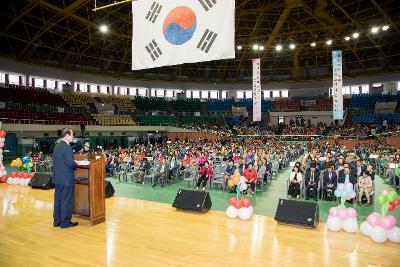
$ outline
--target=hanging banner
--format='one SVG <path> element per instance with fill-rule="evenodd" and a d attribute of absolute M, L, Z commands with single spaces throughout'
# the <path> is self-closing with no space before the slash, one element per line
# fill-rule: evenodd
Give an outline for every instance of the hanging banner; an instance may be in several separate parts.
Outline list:
<path fill-rule="evenodd" d="M 253 65 L 253 93 L 252 97 L 253 101 L 253 121 L 261 121 L 261 100 L 262 102 L 261 96 L 261 92 L 260 63 L 260 59 L 252 59 Z"/>
<path fill-rule="evenodd" d="M 333 99 L 333 120 L 343 120 L 343 98 L 342 85 L 343 81 L 342 72 L 342 51 L 340 50 L 335 50 L 337 51 L 332 51 L 332 56 L 333 78 L 332 95 Z"/>

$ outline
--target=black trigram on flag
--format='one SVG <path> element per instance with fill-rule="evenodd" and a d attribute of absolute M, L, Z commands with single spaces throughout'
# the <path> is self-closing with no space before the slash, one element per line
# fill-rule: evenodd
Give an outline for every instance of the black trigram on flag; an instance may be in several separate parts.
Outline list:
<path fill-rule="evenodd" d="M 148 53 L 151 57 L 153 61 L 153 62 L 157 60 L 162 54 L 162 52 L 155 40 L 153 39 L 149 44 L 145 46 L 145 48 Z"/>
<path fill-rule="evenodd" d="M 198 0 L 202 6 L 205 10 L 206 11 L 210 10 L 217 2 L 217 0 Z"/>
<path fill-rule="evenodd" d="M 208 53 L 215 40 L 217 36 L 217 34 L 216 33 L 211 31 L 208 28 L 203 35 L 199 43 L 198 42 L 197 48 L 201 50 L 206 53 Z"/>
<path fill-rule="evenodd" d="M 145 18 L 145 19 L 151 21 L 149 22 L 155 23 L 156 20 L 163 6 L 156 2 L 153 2 L 150 9 L 147 14 Z"/>

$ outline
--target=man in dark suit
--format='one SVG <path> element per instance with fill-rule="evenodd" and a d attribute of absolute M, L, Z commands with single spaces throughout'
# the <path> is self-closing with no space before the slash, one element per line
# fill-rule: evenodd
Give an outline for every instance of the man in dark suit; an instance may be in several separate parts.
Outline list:
<path fill-rule="evenodd" d="M 325 172 L 323 178 L 323 189 L 326 197 L 327 196 L 328 190 L 328 189 L 331 190 L 330 193 L 332 195 L 337 186 L 337 176 L 336 172 L 333 171 L 333 166 L 330 166 Z"/>
<path fill-rule="evenodd" d="M 366 166 L 364 165 L 360 159 L 358 159 L 356 164 L 352 168 L 353 175 L 357 178 L 361 176 L 364 172 L 366 170 Z"/>
<path fill-rule="evenodd" d="M 345 183 L 349 182 L 353 184 L 353 189 L 354 187 L 354 186 L 357 182 L 357 178 L 351 173 L 349 166 L 346 166 L 345 164 L 344 170 L 339 173 L 338 183 Z"/>
<path fill-rule="evenodd" d="M 53 183 L 55 184 L 54 205 L 54 227 L 69 228 L 79 224 L 76 222 L 71 222 L 74 196 L 74 170 L 77 166 L 76 162 L 74 161 L 72 149 L 69 144 L 73 139 L 73 130 L 66 128 L 61 131 L 60 141 L 56 146 L 53 153 L 53 166 L 54 170 L 53 175 Z"/>
<path fill-rule="evenodd" d="M 319 182 L 319 178 L 320 174 L 319 171 L 316 170 L 316 165 L 317 164 L 313 163 L 310 165 L 310 169 L 308 170 L 307 171 L 305 175 L 306 195 L 306 199 L 307 201 L 310 197 L 310 193 L 312 190 L 313 194 L 314 200 L 318 201 L 318 193 L 317 193 Z"/>

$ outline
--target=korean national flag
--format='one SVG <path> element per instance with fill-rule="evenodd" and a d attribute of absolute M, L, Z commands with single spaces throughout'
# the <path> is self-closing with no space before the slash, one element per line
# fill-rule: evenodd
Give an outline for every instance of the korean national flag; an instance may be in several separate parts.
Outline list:
<path fill-rule="evenodd" d="M 132 42 L 132 69 L 137 70 L 178 64 L 199 62 L 231 58 L 235 58 L 235 46 L 234 41 L 235 31 L 234 26 L 235 0 L 137 0 L 132 2 L 132 15 L 133 19 Z"/>

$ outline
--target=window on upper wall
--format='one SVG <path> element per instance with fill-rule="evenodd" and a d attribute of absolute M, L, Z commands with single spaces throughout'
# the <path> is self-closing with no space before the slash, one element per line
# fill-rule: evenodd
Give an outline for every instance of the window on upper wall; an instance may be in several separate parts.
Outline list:
<path fill-rule="evenodd" d="M 33 78 L 34 80 L 34 86 L 37 87 L 44 87 L 44 79 L 37 77 L 32 77 L 30 80 L 30 81 L 29 85 L 32 86 L 33 86 L 32 81 Z"/>
<path fill-rule="evenodd" d="M 130 87 L 128 88 L 127 89 L 127 90 L 129 94 L 129 95 L 134 96 L 136 96 L 136 88 L 132 88 Z"/>
<path fill-rule="evenodd" d="M 359 86 L 351 86 L 351 94 L 359 94 L 360 92 Z"/>
<path fill-rule="evenodd" d="M 141 96 L 146 96 L 146 90 L 148 89 L 144 88 L 138 88 L 138 95 Z"/>
<path fill-rule="evenodd" d="M 252 91 L 245 91 L 245 95 L 246 99 L 252 99 Z"/>
<path fill-rule="evenodd" d="M 269 99 L 270 97 L 270 91 L 266 90 L 268 91 L 263 91 L 264 93 L 264 99 Z"/>
<path fill-rule="evenodd" d="M 288 92 L 288 90 L 284 90 L 280 91 L 282 92 L 282 97 L 286 97 L 285 98 L 289 97 Z"/>
<path fill-rule="evenodd" d="M 219 92 L 217 91 L 211 91 L 210 94 L 210 98 L 214 99 L 218 99 L 219 97 L 218 98 Z"/>
<path fill-rule="evenodd" d="M 244 92 L 242 91 L 237 91 L 237 98 L 239 99 L 243 99 L 244 97 Z"/>
<path fill-rule="evenodd" d="M 100 93 L 107 94 L 107 86 L 105 85 L 101 85 L 99 86 L 100 88 Z"/>
<path fill-rule="evenodd" d="M 192 96 L 191 95 L 192 91 L 191 90 L 187 90 L 186 93 L 186 98 L 191 98 Z"/>
<path fill-rule="evenodd" d="M 0 73 L 0 83 L 5 83 L 5 75 L 7 74 L 3 73 Z"/>
<path fill-rule="evenodd" d="M 369 85 L 362 85 L 361 88 L 362 93 L 364 94 L 368 94 L 369 92 Z"/>
<path fill-rule="evenodd" d="M 51 80 L 47 79 L 46 82 L 46 88 L 51 89 L 56 89 L 56 82 L 55 80 Z"/>
<path fill-rule="evenodd" d="M 372 87 L 381 87 L 382 85 L 382 83 L 374 83 L 373 82 Z"/>
<path fill-rule="evenodd" d="M 174 90 L 166 90 L 166 97 L 170 98 L 174 97 Z"/>
<path fill-rule="evenodd" d="M 397 90 L 399 90 L 400 92 L 400 82 L 398 82 L 397 85 Z"/>
<path fill-rule="evenodd" d="M 127 88 L 125 87 L 119 87 L 119 94 L 122 95 L 127 95 Z"/>
<path fill-rule="evenodd" d="M 159 97 L 164 97 L 164 89 L 157 89 L 156 92 L 156 96 Z"/>
<path fill-rule="evenodd" d="M 193 98 L 196 99 L 200 98 L 200 91 L 192 91 L 193 95 Z"/>
<path fill-rule="evenodd" d="M 222 96 L 221 97 L 222 99 L 226 99 L 227 97 L 227 91 L 222 91 Z"/>
<path fill-rule="evenodd" d="M 344 86 L 346 87 L 342 87 L 342 91 L 343 95 L 347 95 L 351 94 L 351 87 L 349 86 Z"/>
<path fill-rule="evenodd" d="M 209 97 L 209 91 L 201 91 L 201 98 L 206 99 L 210 98 Z"/>
<path fill-rule="evenodd" d="M 273 92 L 272 90 L 272 97 L 274 97 L 275 98 L 280 96 L 279 91 L 278 90 L 274 90 Z"/>
<path fill-rule="evenodd" d="M 71 84 L 67 81 L 58 81 L 57 86 L 57 88 L 55 89 L 62 90 L 63 89 L 63 85 L 68 83 Z"/>

